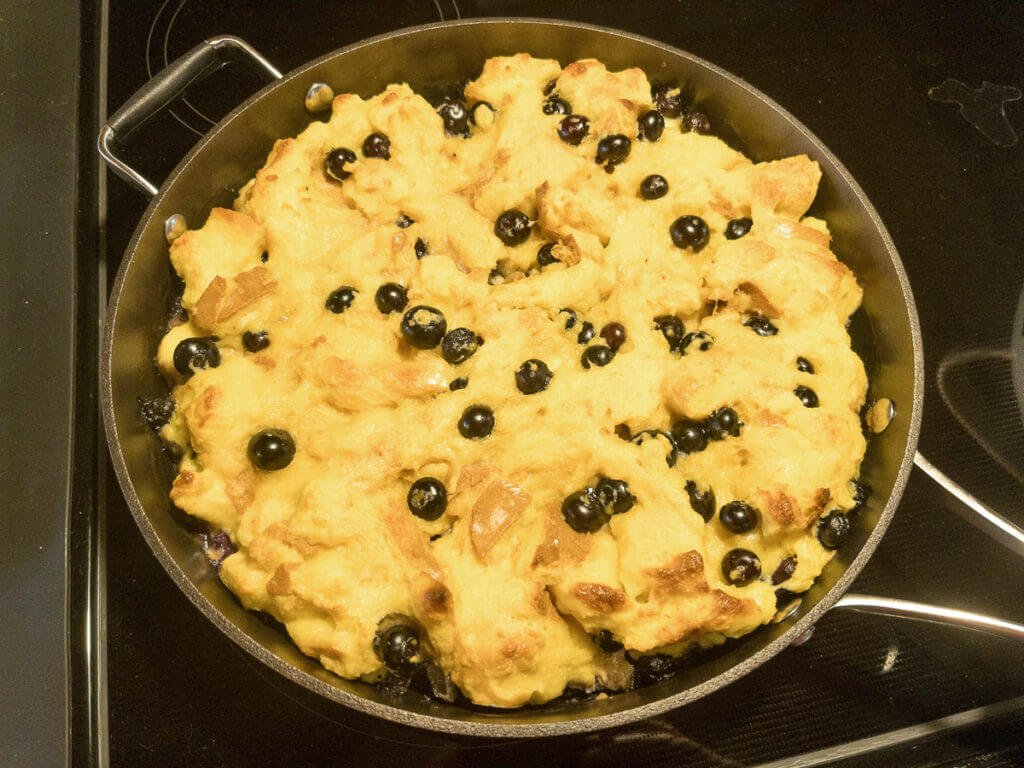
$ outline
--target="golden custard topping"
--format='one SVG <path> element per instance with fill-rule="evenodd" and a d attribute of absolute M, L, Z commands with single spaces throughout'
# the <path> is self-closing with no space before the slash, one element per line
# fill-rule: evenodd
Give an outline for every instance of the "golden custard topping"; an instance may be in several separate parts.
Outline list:
<path fill-rule="evenodd" d="M 374 680 L 431 666 L 476 704 L 507 708 L 550 700 L 571 686 L 588 690 L 626 689 L 643 660 L 746 634 L 776 615 L 776 588 L 797 594 L 810 586 L 845 535 L 865 445 L 858 418 L 867 382 L 845 328 L 862 295 L 853 274 L 830 251 L 826 222 L 805 216 L 820 181 L 819 166 L 805 155 L 756 164 L 711 135 L 703 114 L 678 114 L 678 91 L 654 91 L 639 68 L 613 73 L 593 59 L 568 65 L 522 55 L 491 59 L 465 90 L 466 103 L 434 107 L 403 84 L 367 100 L 348 93 L 335 97 L 330 118 L 276 143 L 265 165 L 241 191 L 232 210 L 214 208 L 205 224 L 174 241 L 169 258 L 186 285 L 181 302 L 189 319 L 169 330 L 159 349 L 159 366 L 172 384 L 176 410 L 161 434 L 184 449 L 171 497 L 176 505 L 229 535 L 235 551 L 220 564 L 220 576 L 246 607 L 276 616 L 302 650 L 342 677 Z"/>

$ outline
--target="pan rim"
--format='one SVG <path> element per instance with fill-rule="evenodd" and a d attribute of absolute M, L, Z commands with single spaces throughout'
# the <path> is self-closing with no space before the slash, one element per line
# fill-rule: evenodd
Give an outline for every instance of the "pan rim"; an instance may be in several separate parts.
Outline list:
<path fill-rule="evenodd" d="M 244 650 L 291 681 L 319 695 L 360 712 L 392 722 L 437 733 L 488 738 L 537 738 L 603 730 L 646 719 L 681 707 L 731 683 L 777 655 L 800 634 L 819 620 L 848 589 L 877 547 L 897 508 L 909 477 L 920 432 L 924 383 L 923 345 L 918 314 L 906 271 L 887 229 L 864 191 L 834 153 L 785 108 L 739 77 L 695 55 L 653 39 L 614 28 L 559 19 L 524 17 L 493 17 L 440 22 L 403 28 L 359 41 L 330 52 L 299 67 L 255 93 L 224 116 L 177 164 L 146 208 L 132 236 L 111 289 L 105 317 L 101 356 L 101 407 L 106 438 L 116 476 L 135 521 L 155 556 L 182 592 L 222 632 Z M 614 713 L 549 722 L 501 723 L 438 717 L 414 712 L 396 706 L 378 703 L 332 686 L 271 653 L 220 612 L 190 581 L 176 561 L 172 558 L 150 522 L 132 482 L 119 441 L 113 403 L 111 368 L 117 311 L 125 277 L 143 235 L 166 194 L 196 155 L 218 136 L 222 129 L 266 94 L 293 81 L 332 58 L 376 43 L 441 28 L 508 24 L 552 26 L 598 32 L 644 44 L 697 65 L 747 91 L 785 121 L 831 163 L 840 180 L 852 190 L 882 240 L 897 277 L 908 316 L 913 354 L 913 401 L 909 417 L 907 443 L 887 503 L 857 556 L 827 593 L 786 632 L 735 665 L 709 679 L 670 696 Z"/>

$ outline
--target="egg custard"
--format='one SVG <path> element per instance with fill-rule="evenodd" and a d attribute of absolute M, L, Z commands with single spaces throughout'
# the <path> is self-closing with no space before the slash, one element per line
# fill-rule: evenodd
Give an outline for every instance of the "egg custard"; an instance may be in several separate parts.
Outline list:
<path fill-rule="evenodd" d="M 653 88 L 639 68 L 611 73 L 596 59 L 568 64 L 520 55 L 490 59 L 459 100 L 433 106 L 405 85 L 392 85 L 371 99 L 339 94 L 326 122 L 314 121 L 297 137 L 280 140 L 230 209 L 214 208 L 203 227 L 183 233 L 170 248 L 170 260 L 184 282 L 182 317 L 161 342 L 157 363 L 173 387 L 174 413 L 160 431 L 183 454 L 170 499 L 219 533 L 219 575 L 246 607 L 275 616 L 301 650 L 346 679 L 412 679 L 424 669 L 449 699 L 457 689 L 474 704 L 506 708 L 552 700 L 567 689 L 616 691 L 657 678 L 689 649 L 742 635 L 773 619 L 779 598 L 806 591 L 839 546 L 866 491 L 855 480 L 866 447 L 858 415 L 867 391 L 865 372 L 845 328 L 862 295 L 853 273 L 830 252 L 827 223 L 806 215 L 820 180 L 819 166 L 805 155 L 756 164 L 709 133 L 707 116 L 684 109 L 678 89 Z"/>

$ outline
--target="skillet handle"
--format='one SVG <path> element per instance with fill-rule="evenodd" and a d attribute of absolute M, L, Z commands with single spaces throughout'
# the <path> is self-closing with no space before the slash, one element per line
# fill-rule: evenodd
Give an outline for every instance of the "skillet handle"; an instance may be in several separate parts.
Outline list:
<path fill-rule="evenodd" d="M 144 85 L 119 109 L 110 117 L 100 131 L 97 143 L 99 154 L 117 175 L 141 190 L 155 197 L 159 188 L 116 156 L 116 151 L 132 133 L 169 105 L 193 83 L 202 80 L 236 58 L 246 58 L 256 63 L 272 80 L 281 78 L 282 74 L 245 41 L 237 37 L 225 35 L 207 39 L 168 65 Z"/>
<path fill-rule="evenodd" d="M 884 615 L 953 626 L 1024 641 L 1024 625 L 972 612 L 935 606 L 904 600 L 847 593 L 834 604 L 833 608 L 844 608 L 860 612 Z"/>

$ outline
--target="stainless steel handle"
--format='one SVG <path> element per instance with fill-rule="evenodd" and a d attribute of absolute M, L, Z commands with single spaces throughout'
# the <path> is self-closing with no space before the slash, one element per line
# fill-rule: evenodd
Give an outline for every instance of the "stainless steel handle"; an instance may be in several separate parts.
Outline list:
<path fill-rule="evenodd" d="M 972 612 L 935 606 L 904 600 L 847 593 L 834 604 L 833 608 L 844 608 L 857 611 L 954 626 L 995 635 L 1013 638 L 1024 641 L 1024 624 L 1015 623 Z"/>
<path fill-rule="evenodd" d="M 126 101 L 107 121 L 99 133 L 97 144 L 98 152 L 115 173 L 144 192 L 156 196 L 159 188 L 118 157 L 115 151 L 134 131 L 173 102 L 190 85 L 222 67 L 239 54 L 243 54 L 272 79 L 280 79 L 283 75 L 251 46 L 240 38 L 226 35 L 207 39 L 177 59 L 159 72 Z"/>
<path fill-rule="evenodd" d="M 961 516 L 988 535 L 1020 556 L 1024 556 L 1024 531 L 1019 527 L 980 501 L 939 470 L 918 451 L 914 459 L 915 464 L 943 488 L 966 506 L 972 514 L 961 512 Z"/>

